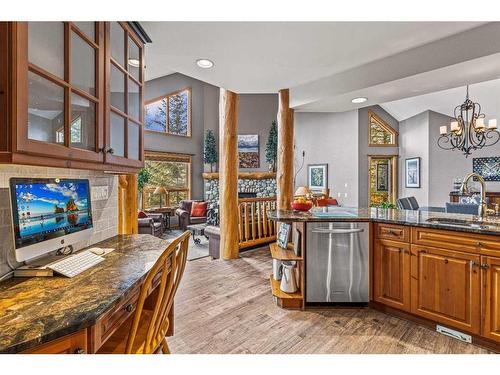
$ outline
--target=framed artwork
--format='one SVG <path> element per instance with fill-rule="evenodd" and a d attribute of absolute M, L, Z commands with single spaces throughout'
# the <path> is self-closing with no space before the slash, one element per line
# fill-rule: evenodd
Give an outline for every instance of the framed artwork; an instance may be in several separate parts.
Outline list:
<path fill-rule="evenodd" d="M 291 229 L 291 225 L 287 223 L 281 223 L 279 231 L 277 237 L 277 245 L 282 248 L 286 249 L 288 245 L 290 234 Z"/>
<path fill-rule="evenodd" d="M 238 135 L 238 146 L 239 168 L 259 168 L 260 164 L 259 153 L 259 136 L 256 134 L 249 135 Z"/>
<path fill-rule="evenodd" d="M 322 191 L 328 187 L 328 164 L 308 164 L 308 185 L 310 190 Z"/>
<path fill-rule="evenodd" d="M 388 192 L 389 188 L 389 165 L 387 161 L 383 162 L 379 162 L 377 165 L 376 174 L 376 191 L 379 192 Z"/>
<path fill-rule="evenodd" d="M 420 157 L 405 159 L 405 188 L 420 188 Z"/>
<path fill-rule="evenodd" d="M 483 177 L 485 181 L 495 181 L 500 182 L 500 157 L 483 157 L 481 158 L 473 158 L 473 172 L 478 174 Z"/>

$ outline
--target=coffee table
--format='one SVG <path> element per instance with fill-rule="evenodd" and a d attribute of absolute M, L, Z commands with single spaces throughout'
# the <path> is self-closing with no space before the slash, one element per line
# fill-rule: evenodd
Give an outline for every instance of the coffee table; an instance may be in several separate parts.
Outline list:
<path fill-rule="evenodd" d="M 191 231 L 193 236 L 193 240 L 195 244 L 199 245 L 201 244 L 201 240 L 200 238 L 196 238 L 197 234 L 199 236 L 204 236 L 208 241 L 208 236 L 204 235 L 204 231 L 207 226 L 206 222 L 201 224 L 197 224 L 189 225 L 188 224 L 187 229 Z"/>
<path fill-rule="evenodd" d="M 160 208 L 156 208 L 145 211 L 148 213 L 150 212 L 153 213 L 159 213 L 163 214 L 165 221 L 167 230 L 171 230 L 171 219 L 175 214 L 175 210 L 179 207 L 164 207 Z"/>

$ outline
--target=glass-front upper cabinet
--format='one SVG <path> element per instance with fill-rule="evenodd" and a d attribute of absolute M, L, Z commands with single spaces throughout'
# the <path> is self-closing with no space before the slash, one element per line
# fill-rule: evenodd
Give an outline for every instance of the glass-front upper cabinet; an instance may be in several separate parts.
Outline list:
<path fill-rule="evenodd" d="M 106 67 L 110 90 L 108 91 L 109 115 L 106 120 L 107 126 L 106 138 L 107 142 L 106 162 L 134 167 L 143 165 L 143 86 L 144 82 L 143 75 L 143 45 L 126 24 L 119 22 L 111 22 L 106 24 L 109 49 L 107 50 Z"/>
<path fill-rule="evenodd" d="M 18 103 L 16 116 L 17 142 L 17 151 L 67 160 L 78 160 L 84 162 L 104 162 L 104 132 L 104 32 L 105 24 L 101 22 L 15 22 L 14 35 L 16 40 Z"/>

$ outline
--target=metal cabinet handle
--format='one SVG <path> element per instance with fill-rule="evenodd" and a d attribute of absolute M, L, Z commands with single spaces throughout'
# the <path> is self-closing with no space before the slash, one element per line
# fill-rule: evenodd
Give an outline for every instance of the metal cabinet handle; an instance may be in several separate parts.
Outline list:
<path fill-rule="evenodd" d="M 114 149 L 112 148 L 108 148 L 104 147 L 104 148 L 99 149 L 99 152 L 105 153 L 114 154 Z"/>
<path fill-rule="evenodd" d="M 76 348 L 74 352 L 74 354 L 85 354 L 85 350 L 81 348 Z"/>
<path fill-rule="evenodd" d="M 477 247 L 484 247 L 484 244 L 482 242 L 478 241 L 476 244 Z"/>
<path fill-rule="evenodd" d="M 346 230 L 342 229 L 318 229 L 312 230 L 312 233 L 325 234 L 347 234 L 364 232 L 364 229 L 360 229 L 350 229 Z"/>
<path fill-rule="evenodd" d="M 127 305 L 126 305 L 125 309 L 127 312 L 131 312 L 135 309 L 134 308 L 133 304 L 129 304 Z"/>
<path fill-rule="evenodd" d="M 487 264 L 482 264 L 481 263 L 480 268 L 486 270 L 489 268 L 489 265 Z"/>
<path fill-rule="evenodd" d="M 444 260 L 445 265 L 446 264 L 450 263 L 449 262 L 449 261 L 446 257 Z"/>

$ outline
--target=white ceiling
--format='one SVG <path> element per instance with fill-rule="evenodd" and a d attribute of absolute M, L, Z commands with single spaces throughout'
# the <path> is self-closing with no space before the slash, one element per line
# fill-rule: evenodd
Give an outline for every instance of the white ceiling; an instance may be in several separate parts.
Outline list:
<path fill-rule="evenodd" d="M 149 80 L 173 73 L 178 72 L 239 93 L 274 93 L 283 88 L 292 88 L 379 60 L 479 26 L 480 22 L 325 22 L 321 23 L 298 22 L 142 22 L 143 26 L 154 42 L 146 46 L 146 79 Z M 200 58 L 210 58 L 216 65 L 211 69 L 201 69 L 196 66 L 195 61 Z"/>
<path fill-rule="evenodd" d="M 404 99 L 381 104 L 383 108 L 399 121 L 401 121 L 425 111 L 430 110 L 444 114 L 452 117 L 454 108 L 464 102 L 466 93 L 466 86 L 455 88 Z M 500 122 L 500 79 L 498 79 L 471 85 L 469 87 L 469 95 L 471 100 L 480 103 L 482 111 L 486 116 L 486 119 L 497 118 Z"/>

